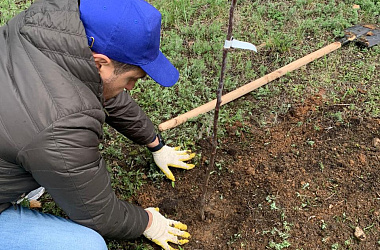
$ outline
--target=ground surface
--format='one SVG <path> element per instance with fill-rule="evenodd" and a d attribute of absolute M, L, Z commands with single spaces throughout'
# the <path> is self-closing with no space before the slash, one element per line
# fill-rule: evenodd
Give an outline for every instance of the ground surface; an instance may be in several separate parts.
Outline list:
<path fill-rule="evenodd" d="M 174 185 L 162 177 L 151 159 L 151 154 L 144 148 L 131 145 L 109 129 L 105 128 L 105 140 L 100 146 L 113 180 L 113 187 L 120 198 L 142 206 L 158 206 L 167 217 L 186 223 L 193 238 L 182 248 L 187 250 L 240 249 L 355 249 L 376 250 L 380 248 L 380 145 L 379 91 L 380 81 L 379 48 L 364 49 L 351 44 L 258 89 L 252 93 L 223 107 L 221 114 L 221 133 L 215 168 L 209 181 L 205 211 L 206 220 L 200 220 L 200 206 L 207 163 L 210 157 L 211 114 L 203 115 L 175 129 L 165 131 L 164 136 L 172 146 L 183 145 L 197 152 L 196 167 L 192 171 L 173 170 L 177 180 Z M 316 0 L 299 0 L 295 1 L 239 1 L 235 13 L 234 38 L 260 45 L 258 53 L 236 50 L 230 53 L 226 78 L 225 90 L 229 91 L 267 74 L 332 42 L 343 35 L 343 30 L 353 25 L 369 23 L 379 24 L 379 1 L 373 0 L 326 1 Z M 171 88 L 161 88 L 150 79 L 138 83 L 132 95 L 156 125 L 214 99 L 220 71 L 221 51 L 226 35 L 229 6 L 226 1 L 216 0 L 181 1 L 175 0 L 148 0 L 162 12 L 163 22 L 161 50 L 179 69 L 181 76 L 179 83 Z M 0 25 L 34 1 L 0 0 Z M 108 241 L 109 249 L 160 249 L 142 236 L 135 241 Z M 43 211 L 65 216 L 48 195 L 43 202 Z M 365 238 L 362 242 L 353 235 L 357 227 L 364 230 Z"/>
<path fill-rule="evenodd" d="M 200 220 L 200 202 L 205 173 L 205 166 L 210 154 L 210 144 L 208 139 L 201 140 L 196 143 L 203 149 L 197 153 L 202 155 L 202 165 L 190 171 L 173 170 L 177 179 L 174 188 L 168 180 L 158 185 L 146 183 L 135 197 L 135 202 L 143 206 L 160 206 L 161 212 L 169 217 L 186 223 L 192 236 L 190 243 L 184 246 L 185 249 L 263 249 L 267 248 L 280 249 L 287 247 L 287 249 L 380 249 L 380 146 L 378 141 L 380 137 L 380 119 L 363 119 L 359 117 L 353 118 L 345 125 L 322 119 L 322 113 L 331 108 L 339 109 L 339 106 L 321 107 L 322 96 L 315 96 L 303 104 L 293 109 L 274 126 L 261 129 L 255 123 L 236 124 L 228 129 L 229 135 L 219 142 L 220 147 L 217 158 L 218 164 L 210 179 L 205 210 L 206 220 Z M 356 226 L 363 230 L 366 238 L 361 242 L 354 235 Z M 314 110 L 317 104 L 320 111 Z"/>

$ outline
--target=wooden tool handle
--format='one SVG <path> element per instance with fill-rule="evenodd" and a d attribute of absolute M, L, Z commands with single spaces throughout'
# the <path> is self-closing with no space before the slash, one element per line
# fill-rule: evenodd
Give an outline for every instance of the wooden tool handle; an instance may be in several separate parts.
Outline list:
<path fill-rule="evenodd" d="M 339 42 L 334 42 L 289 64 L 258 79 L 240 87 L 235 90 L 228 93 L 222 96 L 221 106 L 244 95 L 274 80 L 311 62 L 323 56 L 340 48 L 342 44 Z M 159 130 L 162 131 L 175 127 L 185 122 L 189 119 L 195 117 L 199 115 L 207 112 L 215 108 L 216 103 L 217 99 L 215 99 L 205 104 L 185 113 L 165 122 L 161 123 L 159 126 Z"/>

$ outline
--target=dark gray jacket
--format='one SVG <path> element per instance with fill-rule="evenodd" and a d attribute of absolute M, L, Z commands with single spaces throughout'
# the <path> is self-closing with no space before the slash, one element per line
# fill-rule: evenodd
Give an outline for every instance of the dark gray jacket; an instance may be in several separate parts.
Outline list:
<path fill-rule="evenodd" d="M 110 116 L 104 114 L 102 102 L 102 83 L 93 59 L 91 51 L 88 47 L 84 28 L 80 19 L 77 0 L 44 0 L 36 2 L 28 9 L 11 20 L 4 26 L 0 28 L 0 213 L 21 195 L 43 185 L 56 202 L 73 221 L 98 231 L 104 237 L 129 239 L 140 236 L 146 227 L 148 220 L 146 212 L 141 208 L 120 200 L 115 195 L 110 184 L 110 179 L 104 160 L 97 149 L 102 136 L 102 125 L 105 121 L 135 142 L 143 145 L 151 142 L 155 137 L 154 126 L 145 114 L 125 91 L 104 105 Z"/>

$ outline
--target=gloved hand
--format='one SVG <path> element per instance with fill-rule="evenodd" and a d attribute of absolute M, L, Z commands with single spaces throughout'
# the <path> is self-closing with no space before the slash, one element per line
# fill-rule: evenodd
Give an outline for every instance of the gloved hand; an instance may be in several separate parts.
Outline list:
<path fill-rule="evenodd" d="M 143 235 L 161 247 L 166 250 L 177 250 L 171 246 L 167 243 L 170 242 L 176 244 L 182 245 L 189 242 L 187 238 L 191 237 L 189 233 L 181 230 L 187 230 L 187 226 L 177 221 L 167 219 L 158 212 L 160 210 L 157 208 L 150 208 L 144 209 L 152 214 L 152 224 L 148 229 L 144 231 Z M 179 236 L 186 239 L 178 239 L 178 235 Z"/>
<path fill-rule="evenodd" d="M 193 168 L 196 166 L 192 164 L 187 164 L 183 161 L 187 161 L 195 157 L 195 153 L 191 153 L 191 151 L 179 151 L 179 147 L 174 148 L 164 145 L 161 149 L 155 152 L 152 152 L 154 160 L 156 164 L 170 180 L 175 181 L 175 178 L 171 171 L 169 170 L 169 166 L 172 167 L 180 168 L 188 170 Z"/>

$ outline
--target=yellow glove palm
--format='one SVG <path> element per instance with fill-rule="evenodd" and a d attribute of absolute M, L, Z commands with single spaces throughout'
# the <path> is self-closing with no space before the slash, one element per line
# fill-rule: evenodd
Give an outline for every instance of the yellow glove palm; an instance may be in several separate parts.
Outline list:
<path fill-rule="evenodd" d="M 175 181 L 175 177 L 174 176 L 170 170 L 169 167 L 174 167 L 188 170 L 193 168 L 196 166 L 192 164 L 187 164 L 183 162 L 186 161 L 193 159 L 195 155 L 195 153 L 191 153 L 191 151 L 179 151 L 179 147 L 174 148 L 165 145 L 159 150 L 155 152 L 152 152 L 154 160 L 156 164 L 170 180 Z"/>
<path fill-rule="evenodd" d="M 167 219 L 158 212 L 160 210 L 157 208 L 148 208 L 144 210 L 151 212 L 152 216 L 152 224 L 148 229 L 144 231 L 143 235 L 161 247 L 166 250 L 175 250 L 175 248 L 171 247 L 168 242 L 181 245 L 187 243 L 190 236 L 190 234 L 182 230 L 187 230 L 187 226 L 178 221 Z M 179 236 L 185 239 L 178 239 Z"/>

